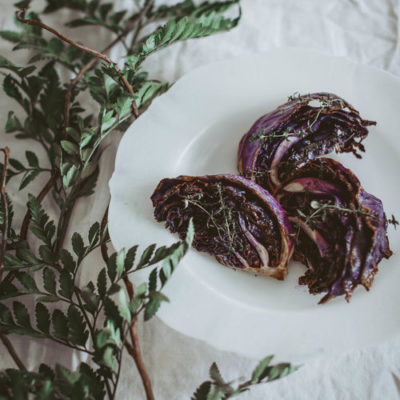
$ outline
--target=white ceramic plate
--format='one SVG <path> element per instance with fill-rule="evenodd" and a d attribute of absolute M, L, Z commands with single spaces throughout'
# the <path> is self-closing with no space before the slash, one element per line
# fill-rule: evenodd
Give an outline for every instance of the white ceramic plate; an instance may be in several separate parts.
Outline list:
<path fill-rule="evenodd" d="M 298 49 L 278 49 L 265 54 L 242 57 L 201 67 L 181 78 L 166 94 L 155 100 L 147 112 L 136 121 L 125 134 L 118 150 L 114 175 L 110 182 L 112 196 L 109 215 L 109 227 L 114 246 L 118 249 L 136 244 L 146 246 L 154 242 L 160 245 L 173 243 L 177 238 L 154 220 L 150 196 L 161 178 L 181 175 L 236 173 L 236 156 L 239 140 L 257 118 L 284 102 L 295 92 L 306 93 L 320 91 L 333 92 L 343 97 L 360 110 L 362 117 L 378 121 L 365 142 L 367 152 L 361 161 L 350 155 L 338 155 L 338 159 L 357 174 L 366 190 L 381 198 L 388 214 L 400 215 L 400 149 L 399 132 L 400 126 L 400 80 L 380 70 L 355 64 L 346 59 L 321 55 L 313 51 Z M 257 358 L 272 353 L 283 359 L 298 360 L 320 353 L 333 353 L 380 342 L 400 332 L 400 267 L 399 262 L 400 232 L 389 228 L 389 238 L 394 254 L 390 260 L 383 260 L 371 291 L 367 293 L 361 286 L 356 289 L 349 305 L 341 297 L 324 305 L 317 305 L 319 298 L 307 293 L 307 289 L 297 284 L 298 277 L 304 273 L 305 267 L 293 262 L 289 265 L 289 275 L 284 282 L 231 270 L 218 264 L 212 257 L 190 250 L 165 290 L 171 302 L 162 306 L 158 315 L 168 325 L 185 334 L 205 341 L 217 347 Z M 143 281 L 145 275 L 136 278 Z"/>

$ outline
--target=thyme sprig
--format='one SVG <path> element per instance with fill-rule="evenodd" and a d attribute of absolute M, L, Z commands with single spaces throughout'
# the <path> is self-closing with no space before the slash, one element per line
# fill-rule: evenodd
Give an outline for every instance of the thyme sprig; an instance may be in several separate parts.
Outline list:
<path fill-rule="evenodd" d="M 274 131 L 266 133 L 264 128 L 261 129 L 261 131 L 253 133 L 250 137 L 248 141 L 253 142 L 259 140 L 262 146 L 267 139 L 282 138 L 289 142 L 291 137 L 304 137 L 311 133 L 315 124 L 318 120 L 321 114 L 325 110 L 330 108 L 337 103 L 341 109 L 345 109 L 345 105 L 342 99 L 333 98 L 328 95 L 321 98 L 317 99 L 312 98 L 311 95 L 307 96 L 301 96 L 297 91 L 292 95 L 288 96 L 288 101 L 299 100 L 306 102 L 315 101 L 319 102 L 320 106 L 318 111 L 312 121 L 307 120 L 307 129 L 294 130 L 288 127 L 282 132 L 278 132 Z"/>
<path fill-rule="evenodd" d="M 266 132 L 265 128 L 262 128 L 261 131 L 256 132 L 251 135 L 249 139 L 250 142 L 258 141 L 259 139 L 261 145 L 265 144 L 266 139 L 280 138 L 284 138 L 286 141 L 290 141 L 291 136 L 292 137 L 302 137 L 307 136 L 308 132 L 302 129 L 298 131 L 294 131 L 289 128 L 285 128 L 287 129 L 281 133 L 278 133 L 274 131 L 266 133 Z"/>
<path fill-rule="evenodd" d="M 218 183 L 214 184 L 218 197 L 218 206 L 217 210 L 208 211 L 203 203 L 204 193 L 199 193 L 187 196 L 184 199 L 185 209 L 190 204 L 198 208 L 207 216 L 207 220 L 206 224 L 207 228 L 212 228 L 216 229 L 220 241 L 225 244 L 229 252 L 231 252 L 243 249 L 244 245 L 240 235 L 241 231 L 237 220 L 238 218 L 238 211 L 227 205 L 224 199 L 222 186 Z"/>
<path fill-rule="evenodd" d="M 316 226 L 316 222 L 324 222 L 329 214 L 333 212 L 334 213 L 346 216 L 349 215 L 361 215 L 372 218 L 379 219 L 371 212 L 366 210 L 360 206 L 356 209 L 341 206 L 337 204 L 333 204 L 326 202 L 321 202 L 316 200 L 310 201 L 310 207 L 314 210 L 310 215 L 306 215 L 299 209 L 296 210 L 298 215 L 304 219 L 305 224 L 309 225 L 313 230 Z"/>

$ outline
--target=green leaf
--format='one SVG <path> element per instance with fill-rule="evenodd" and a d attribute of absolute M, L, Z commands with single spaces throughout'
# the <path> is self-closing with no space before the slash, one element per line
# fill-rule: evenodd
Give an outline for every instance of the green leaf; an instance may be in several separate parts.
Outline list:
<path fill-rule="evenodd" d="M 109 18 L 110 21 L 113 25 L 118 26 L 124 17 L 127 12 L 127 10 L 122 10 L 120 11 L 115 13 L 111 16 Z"/>
<path fill-rule="evenodd" d="M 96 343 L 97 348 L 101 349 L 110 344 L 120 348 L 121 344 L 122 344 L 121 340 L 120 331 L 119 329 L 115 327 L 114 323 L 110 320 L 108 322 L 107 320 L 106 328 L 103 329 L 97 332 L 96 336 L 96 340 L 95 345 Z"/>
<path fill-rule="evenodd" d="M 99 295 L 102 300 L 105 296 L 107 292 L 107 273 L 105 268 L 103 268 L 100 272 L 97 279 L 97 286 Z"/>
<path fill-rule="evenodd" d="M 35 256 L 29 249 L 25 248 L 18 248 L 16 254 L 19 258 L 25 261 L 30 264 L 35 265 L 40 263 Z"/>
<path fill-rule="evenodd" d="M 162 286 L 164 286 L 176 268 L 178 264 L 190 247 L 192 243 L 194 235 L 194 228 L 193 221 L 194 220 L 190 219 L 185 239 L 183 242 L 179 242 L 171 246 L 168 250 L 173 250 L 168 252 L 169 255 L 164 259 L 162 268 L 159 273 L 160 281 L 161 279 Z"/>
<path fill-rule="evenodd" d="M 44 268 L 43 271 L 43 277 L 44 287 L 46 291 L 54 295 L 56 295 L 56 280 L 55 273 L 49 268 Z"/>
<path fill-rule="evenodd" d="M 69 251 L 65 250 L 66 249 L 61 249 L 59 255 L 59 256 L 64 268 L 70 272 L 73 273 L 76 267 L 76 263 L 74 261 L 72 256 Z"/>
<path fill-rule="evenodd" d="M 218 367 L 216 363 L 214 361 L 211 366 L 209 370 L 209 374 L 211 379 L 219 386 L 224 386 L 226 383 L 222 377 Z"/>
<path fill-rule="evenodd" d="M 39 166 L 39 161 L 37 157 L 34 153 L 30 151 L 26 151 L 25 156 L 26 154 L 26 158 L 30 167 L 34 168 L 38 168 Z"/>
<path fill-rule="evenodd" d="M 50 265 L 55 263 L 54 255 L 49 253 L 49 249 L 52 248 L 52 239 L 55 233 L 56 228 L 54 222 L 49 220 L 49 216 L 44 212 L 43 208 L 37 199 L 33 196 L 29 194 L 29 208 L 32 217 L 32 221 L 30 225 L 30 229 L 34 235 L 47 245 L 47 249 L 43 248 L 42 250 L 41 256 L 45 258 Z"/>
<path fill-rule="evenodd" d="M 226 392 L 224 388 L 216 388 L 209 397 L 208 400 L 223 400 L 226 394 Z"/>
<path fill-rule="evenodd" d="M 84 255 L 85 251 L 85 248 L 84 243 L 82 237 L 79 233 L 75 232 L 72 237 L 72 246 L 74 251 L 76 255 L 80 258 Z"/>
<path fill-rule="evenodd" d="M 59 381 L 63 382 L 63 384 L 64 390 L 70 386 L 72 387 L 76 385 L 78 383 L 79 379 L 79 374 L 74 372 L 71 372 L 65 368 L 58 364 L 57 364 L 55 368 L 57 376 L 56 379 Z"/>
<path fill-rule="evenodd" d="M 64 313 L 61 310 L 57 309 L 55 311 L 54 309 L 52 316 L 52 320 L 54 332 L 54 336 L 64 341 L 67 341 L 69 332 L 68 325 L 68 320 Z"/>
<path fill-rule="evenodd" d="M 82 135 L 80 143 L 80 148 L 82 149 L 88 145 L 89 145 L 94 136 L 92 133 L 84 132 Z"/>
<path fill-rule="evenodd" d="M 13 311 L 15 319 L 18 325 L 19 325 L 25 328 L 31 328 L 31 325 L 28 311 L 25 305 L 22 303 L 18 301 L 14 301 L 13 304 Z"/>
<path fill-rule="evenodd" d="M 27 266 L 23 264 L 21 260 L 20 260 L 12 254 L 6 253 L 5 255 L 4 262 L 4 266 L 6 270 L 11 270 L 20 268 L 24 268 Z"/>
<path fill-rule="evenodd" d="M 34 279 L 26 272 L 24 271 L 18 271 L 16 274 L 16 278 L 23 286 L 25 290 L 29 293 L 37 293 L 38 289 Z"/>
<path fill-rule="evenodd" d="M 103 353 L 102 360 L 105 366 L 106 366 L 114 371 L 115 371 L 118 363 L 115 353 L 114 349 L 111 347 L 106 347 Z"/>
<path fill-rule="evenodd" d="M 86 328 L 86 323 L 82 314 L 78 308 L 74 305 L 70 305 L 68 309 L 68 319 L 69 337 L 69 341 L 73 344 L 81 346 L 85 346 L 88 338 L 88 331 Z"/>
<path fill-rule="evenodd" d="M 9 60 L 3 56 L 0 55 L 0 68 L 10 69 L 11 70 L 17 72 L 20 68 L 16 66 Z"/>
<path fill-rule="evenodd" d="M 99 238 L 100 224 L 97 222 L 91 226 L 91 227 L 89 231 L 88 238 L 89 243 L 91 247 L 95 246 L 96 245 Z"/>
<path fill-rule="evenodd" d="M 151 245 L 147 247 L 144 251 L 138 264 L 136 268 L 137 269 L 139 269 L 146 265 L 150 260 L 153 253 L 156 247 L 156 244 L 151 244 Z"/>
<path fill-rule="evenodd" d="M 78 155 L 79 153 L 79 147 L 74 143 L 70 141 L 66 140 L 63 140 L 59 143 L 61 143 L 61 146 L 67 154 L 72 155 Z"/>
<path fill-rule="evenodd" d="M 113 4 L 111 3 L 104 3 L 106 4 L 102 4 L 99 8 L 99 14 L 102 20 L 105 21 L 107 17 L 107 16 L 112 9 L 113 8 Z"/>
<path fill-rule="evenodd" d="M 108 262 L 107 263 L 107 272 L 111 282 L 114 282 L 116 277 L 117 273 L 116 271 L 117 267 L 116 263 L 117 253 L 113 253 L 109 258 Z"/>
<path fill-rule="evenodd" d="M 74 284 L 73 277 L 69 271 L 67 270 L 62 270 L 60 274 L 60 287 L 59 294 L 64 297 L 68 299 L 71 299 L 74 291 Z"/>
<path fill-rule="evenodd" d="M 21 290 L 17 288 L 14 284 L 7 282 L 4 281 L 0 283 L 0 299 L 3 300 L 10 298 L 17 297 L 21 295 L 21 294 L 25 294 L 28 293 L 24 290 Z"/>
<path fill-rule="evenodd" d="M 190 15 L 194 11 L 195 7 L 193 0 L 184 0 L 180 2 L 172 5 L 166 5 L 164 4 L 158 7 L 153 13 L 155 18 L 170 18 L 178 16 L 186 15 Z"/>
<path fill-rule="evenodd" d="M 134 246 L 130 248 L 126 254 L 124 268 L 126 272 L 129 272 L 133 267 L 133 266 L 135 259 L 138 246 Z"/>
<path fill-rule="evenodd" d="M 121 285 L 117 284 L 118 283 L 113 283 L 109 288 L 107 293 L 110 297 L 111 296 L 115 294 L 118 293 L 121 288 Z"/>
<path fill-rule="evenodd" d="M 63 174 L 63 184 L 66 189 L 75 183 L 75 179 L 79 176 L 79 168 L 75 165 L 71 165 L 65 174 Z"/>
<path fill-rule="evenodd" d="M 4 39 L 13 43 L 19 43 L 21 39 L 21 33 L 20 33 L 13 31 L 6 30 L 2 30 L 1 32 L 0 30 L 0 37 Z"/>
<path fill-rule="evenodd" d="M 147 103 L 153 99 L 156 95 L 161 93 L 168 89 L 169 85 L 168 83 L 148 82 L 136 93 L 136 104 L 138 108 L 140 108 Z"/>
<path fill-rule="evenodd" d="M 25 173 L 21 181 L 19 188 L 19 190 L 23 190 L 26 187 L 38 176 L 40 172 L 36 170 L 35 170 Z"/>
<path fill-rule="evenodd" d="M 46 264 L 50 265 L 54 265 L 56 261 L 55 255 L 50 247 L 46 245 L 41 245 L 39 248 L 39 253 L 42 259 Z"/>
<path fill-rule="evenodd" d="M 154 291 L 149 293 L 149 298 L 153 300 L 159 300 L 161 302 L 170 302 L 169 298 L 161 292 L 159 291 Z"/>
<path fill-rule="evenodd" d="M 87 285 L 86 287 L 82 289 L 81 294 L 82 297 L 85 303 L 85 306 L 86 310 L 93 314 L 96 312 L 99 305 L 100 298 L 96 295 L 91 287 L 92 286 Z M 117 309 L 117 313 L 118 315 L 118 311 Z"/>
<path fill-rule="evenodd" d="M 57 54 L 61 53 L 64 48 L 64 44 L 63 43 L 60 39 L 54 37 L 50 39 L 50 40 L 48 43 L 48 47 L 49 51 L 55 54 Z"/>
<path fill-rule="evenodd" d="M 208 395 L 210 394 L 211 388 L 211 382 L 209 381 L 205 381 L 199 386 L 191 398 L 191 400 L 208 400 Z"/>
<path fill-rule="evenodd" d="M 175 243 L 169 247 L 163 246 L 157 248 L 153 256 L 149 262 L 148 265 L 153 265 L 163 260 L 175 252 L 176 249 L 180 246 L 181 246 L 181 242 L 180 241 Z"/>
<path fill-rule="evenodd" d="M 157 299 L 153 299 L 155 300 L 152 300 L 146 304 L 144 316 L 145 321 L 146 321 L 152 318 L 157 312 L 161 304 L 161 301 Z"/>
<path fill-rule="evenodd" d="M 66 22 L 66 26 L 73 28 L 90 25 L 101 25 L 100 21 L 96 19 L 90 17 L 87 17 L 83 18 L 78 18 L 68 22 L 67 24 Z"/>
<path fill-rule="evenodd" d="M 21 124 L 21 123 L 17 117 L 15 116 L 13 111 L 9 111 L 7 120 L 5 128 L 6 133 L 12 133 L 18 131 L 23 131 L 23 127 Z M 23 169 L 25 168 L 21 168 L 21 170 Z"/>
<path fill-rule="evenodd" d="M 200 15 L 198 18 L 186 16 L 177 20 L 170 20 L 150 35 L 142 46 L 138 53 L 127 58 L 127 65 L 136 71 L 140 65 L 150 54 L 167 46 L 179 40 L 185 40 L 191 38 L 195 38 L 207 36 L 218 32 L 227 31 L 237 26 L 241 16 L 241 12 L 239 8 L 239 17 L 232 19 L 223 17 L 215 10 Z"/>
<path fill-rule="evenodd" d="M 13 325 L 14 323 L 14 322 L 11 311 L 8 308 L 8 307 L 1 303 L 0 304 L 0 321 L 7 325 Z"/>
<path fill-rule="evenodd" d="M 79 10 L 83 11 L 87 8 L 86 0 L 47 0 L 47 6 L 44 11 L 46 13 L 50 13 L 58 10 L 61 8 L 67 8 L 75 10 Z"/>
<path fill-rule="evenodd" d="M 121 329 L 123 322 L 123 321 L 119 313 L 119 310 L 116 304 L 109 297 L 105 297 L 104 302 L 104 312 L 105 310 L 106 319 L 112 322 L 116 328 Z"/>
<path fill-rule="evenodd" d="M 36 322 L 37 327 L 41 332 L 49 334 L 50 324 L 50 314 L 46 306 L 41 303 L 37 303 L 35 308 Z"/>
<path fill-rule="evenodd" d="M 119 293 L 119 303 L 118 307 L 120 316 L 129 323 L 131 322 L 131 314 L 130 312 L 128 300 L 125 291 L 121 289 Z"/>
<path fill-rule="evenodd" d="M 142 282 L 141 284 L 137 286 L 134 292 L 134 297 L 140 297 L 144 295 L 146 293 L 147 289 L 147 284 L 146 282 Z"/>
<path fill-rule="evenodd" d="M 22 96 L 17 87 L 17 82 L 11 75 L 7 75 L 4 79 L 3 84 L 3 88 L 5 92 L 9 97 L 13 98 L 19 102 L 23 101 L 22 100 Z"/>
<path fill-rule="evenodd" d="M 113 117 L 113 111 L 106 111 L 105 109 L 104 114 L 102 120 L 101 129 L 102 133 L 104 133 L 114 125 L 117 120 L 117 118 L 115 117 Z"/>
<path fill-rule="evenodd" d="M 157 268 L 154 268 L 149 275 L 149 282 L 148 284 L 150 293 L 156 291 L 157 287 L 157 280 L 158 272 Z"/>
<path fill-rule="evenodd" d="M 116 258 L 116 271 L 118 280 L 121 277 L 124 271 L 125 261 L 125 253 L 126 255 L 125 249 L 123 249 L 119 251 Z"/>
<path fill-rule="evenodd" d="M 139 308 L 141 307 L 143 303 L 143 299 L 138 297 L 134 297 L 131 301 L 129 305 L 129 307 L 131 311 L 133 314 L 137 314 L 139 312 Z"/>
<path fill-rule="evenodd" d="M 24 170 L 25 168 L 18 160 L 10 158 L 9 161 L 10 164 L 15 170 L 20 171 Z"/>
<path fill-rule="evenodd" d="M 89 177 L 95 173 L 98 168 L 98 164 L 94 161 L 90 161 L 85 164 L 82 170 L 81 175 L 81 179 L 85 179 Z M 91 152 L 90 148 L 82 151 L 82 161 L 87 160 L 87 156 L 91 155 L 86 153 L 91 153 Z"/>
<path fill-rule="evenodd" d="M 189 221 L 189 222 L 185 238 L 185 242 L 188 248 L 190 248 L 192 244 L 194 238 L 195 232 L 193 220 L 193 218 L 192 217 Z"/>
<path fill-rule="evenodd" d="M 81 136 L 80 132 L 76 129 L 72 127 L 67 127 L 66 130 L 68 136 L 73 139 L 74 142 L 79 142 L 81 138 Z"/>
<path fill-rule="evenodd" d="M 292 367 L 291 364 L 287 363 L 281 363 L 273 366 L 270 370 L 268 374 L 268 382 L 273 381 L 279 379 L 280 379 L 297 370 L 299 368 L 297 367 Z"/>
<path fill-rule="evenodd" d="M 20 1 L 14 4 L 15 7 L 19 9 L 28 9 L 30 5 L 31 1 L 32 0 L 23 0 L 21 1 Z"/>
<path fill-rule="evenodd" d="M 266 369 L 270 364 L 273 358 L 273 356 L 272 355 L 267 357 L 260 361 L 260 362 L 254 370 L 252 374 L 251 380 L 252 384 L 260 382 L 261 379 L 264 374 Z"/>

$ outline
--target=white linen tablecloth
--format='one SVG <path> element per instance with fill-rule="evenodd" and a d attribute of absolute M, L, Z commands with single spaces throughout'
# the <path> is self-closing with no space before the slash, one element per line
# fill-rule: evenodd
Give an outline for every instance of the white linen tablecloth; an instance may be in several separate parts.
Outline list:
<path fill-rule="evenodd" d="M 234 31 L 194 41 L 179 43 L 151 57 L 145 64 L 145 68 L 151 71 L 154 77 L 173 81 L 199 65 L 247 53 L 262 52 L 278 46 L 297 46 L 315 49 L 328 54 L 348 57 L 354 61 L 384 69 L 400 77 L 399 18 L 400 0 L 242 0 L 243 16 L 240 25 Z M 311 361 L 286 379 L 256 387 L 250 392 L 242 395 L 241 399 L 324 400 L 342 399 L 388 400 L 400 398 L 400 383 L 396 377 L 400 376 L 400 336 L 378 346 Z M 158 318 L 141 325 L 139 330 L 144 358 L 152 380 L 156 396 L 159 400 L 188 399 L 198 385 L 207 378 L 209 366 L 213 361 L 217 362 L 223 375 L 228 379 L 249 376 L 257 361 L 216 349 L 202 342 L 186 337 L 164 325 Z M 101 177 L 96 195 L 81 201 L 76 209 L 72 225 L 74 231 L 86 232 L 90 224 L 100 219 L 108 199 L 107 182 L 112 173 L 114 156 L 119 139 L 115 134 L 103 157 Z M 36 368 L 41 362 L 52 363 L 58 362 L 72 369 L 80 360 L 68 350 L 47 341 L 37 342 L 26 337 L 11 336 L 13 341 L 29 368 Z M 126 356 L 118 394 L 119 399 L 145 399 L 141 383 L 132 360 Z M 110 41 L 107 35 L 93 34 L 90 28 L 84 28 L 85 35 L 78 36 L 78 30 L 68 31 L 72 37 L 97 49 Z M 8 145 L 11 149 L 13 157 L 23 156 L 25 145 L 5 134 L 2 128 L 0 146 Z M 0 29 L 13 29 L 11 1 L 2 1 Z M 11 45 L 1 40 L 0 53 L 23 65 L 29 57 L 29 51 L 11 54 Z M 81 279 L 88 280 L 93 270 L 102 263 L 100 255 L 93 255 L 84 268 Z M 24 208 L 26 190 L 21 195 L 12 184 L 9 189 L 16 206 L 17 213 Z M 7 111 L 17 107 L 3 94 L 1 100 L 0 125 L 4 126 Z M 61 20 L 70 18 L 70 12 L 63 12 L 60 16 L 45 15 L 44 21 L 61 29 Z M 4 347 L 0 344 L 0 368 L 15 367 Z M 132 7 L 133 0 L 115 1 L 119 7 Z M 43 1 L 32 0 L 32 9 L 42 10 Z M 117 61 L 120 53 L 116 48 L 110 56 Z M 53 205 L 49 202 L 45 206 L 50 210 Z"/>

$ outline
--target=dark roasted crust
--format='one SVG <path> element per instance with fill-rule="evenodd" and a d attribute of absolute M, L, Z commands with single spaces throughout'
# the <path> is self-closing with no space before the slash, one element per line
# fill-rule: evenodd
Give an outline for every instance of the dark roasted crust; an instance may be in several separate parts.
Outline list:
<path fill-rule="evenodd" d="M 197 250 L 214 255 L 219 262 L 224 265 L 274 277 L 282 280 L 287 274 L 287 265 L 293 250 L 293 241 L 290 235 L 291 231 L 290 224 L 284 212 L 274 198 L 265 190 L 253 182 L 237 175 L 216 175 L 197 177 L 183 176 L 173 179 L 165 179 L 161 181 L 155 190 L 151 198 L 155 209 L 155 218 L 159 221 L 166 221 L 166 226 L 172 232 L 176 232 L 183 238 L 189 219 L 193 217 L 195 229 L 195 234 L 193 245 Z M 267 250 L 268 260 L 267 264 L 261 247 Z"/>
<path fill-rule="evenodd" d="M 294 224 L 298 224 L 299 228 L 294 258 L 309 267 L 305 274 L 299 279 L 299 283 L 307 285 L 311 294 L 327 293 L 319 303 L 323 303 L 336 296 L 345 295 L 347 302 L 358 284 L 362 284 L 368 291 L 371 286 L 380 261 L 392 255 L 386 234 L 387 224 L 381 200 L 364 191 L 355 175 L 335 160 L 324 158 L 311 161 L 301 168 L 292 171 L 276 195 L 282 206 L 288 213 L 289 217 Z M 315 211 L 311 206 L 312 201 L 336 204 L 343 208 L 362 211 L 363 212 L 346 213 L 329 210 L 324 220 L 316 222 L 311 230 L 301 222 L 307 220 L 300 215 L 298 210 L 307 217 Z M 300 192 L 301 186 L 307 187 L 306 191 Z"/>

